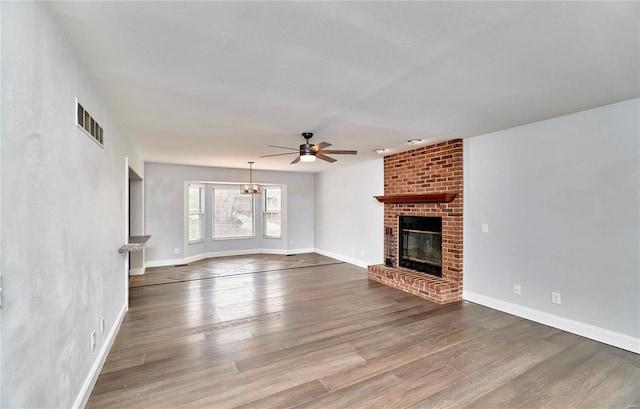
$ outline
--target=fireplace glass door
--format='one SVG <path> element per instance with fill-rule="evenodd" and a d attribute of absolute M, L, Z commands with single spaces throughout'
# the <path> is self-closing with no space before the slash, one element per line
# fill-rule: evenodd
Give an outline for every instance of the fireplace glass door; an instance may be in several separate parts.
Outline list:
<path fill-rule="evenodd" d="M 402 258 L 408 260 L 425 263 L 436 266 L 441 266 L 442 262 L 441 255 L 442 251 L 441 244 L 441 232 L 436 232 L 416 230 L 407 230 L 402 231 L 405 236 L 403 241 Z"/>
<path fill-rule="evenodd" d="M 400 244 L 399 265 L 408 268 L 438 276 L 442 276 L 442 220 L 438 217 L 430 217 L 400 216 Z"/>

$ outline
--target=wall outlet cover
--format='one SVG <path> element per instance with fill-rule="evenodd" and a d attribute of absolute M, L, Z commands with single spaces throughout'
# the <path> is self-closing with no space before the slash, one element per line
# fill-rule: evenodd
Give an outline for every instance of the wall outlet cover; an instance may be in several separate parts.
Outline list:
<path fill-rule="evenodd" d="M 94 350 L 96 345 L 96 332 L 94 329 L 91 334 L 91 350 Z"/>

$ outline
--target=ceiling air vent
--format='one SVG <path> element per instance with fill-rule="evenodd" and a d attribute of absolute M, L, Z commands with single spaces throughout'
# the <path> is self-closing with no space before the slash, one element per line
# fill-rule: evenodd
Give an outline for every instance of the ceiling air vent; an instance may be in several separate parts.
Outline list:
<path fill-rule="evenodd" d="M 103 139 L 103 129 L 93 117 L 84 108 L 78 101 L 76 97 L 76 103 L 77 107 L 76 112 L 76 122 L 77 126 L 81 129 L 88 135 L 97 143 L 104 148 Z"/>

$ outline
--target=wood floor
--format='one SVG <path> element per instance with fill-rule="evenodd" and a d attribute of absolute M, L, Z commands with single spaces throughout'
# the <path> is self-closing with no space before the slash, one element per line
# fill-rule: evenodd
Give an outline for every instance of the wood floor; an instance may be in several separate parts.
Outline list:
<path fill-rule="evenodd" d="M 364 269 L 315 254 L 291 256 L 257 255 L 203 260 L 187 266 L 149 269 L 147 275 L 131 278 L 130 307 L 90 399 L 88 408 L 511 408 L 638 408 L 640 404 L 640 356 L 568 333 L 470 303 L 460 302 L 442 306 L 368 280 Z"/>

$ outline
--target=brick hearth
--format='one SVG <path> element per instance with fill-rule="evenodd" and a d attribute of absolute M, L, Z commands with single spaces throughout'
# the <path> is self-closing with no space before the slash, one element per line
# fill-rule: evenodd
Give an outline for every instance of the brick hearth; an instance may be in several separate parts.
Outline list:
<path fill-rule="evenodd" d="M 368 273 L 369 278 L 440 304 L 457 301 L 462 298 L 463 273 L 462 269 L 463 245 L 463 147 L 462 140 L 455 140 L 387 156 L 384 160 L 384 196 L 431 193 L 453 193 L 458 194 L 453 201 L 437 203 L 384 203 L 385 228 L 391 228 L 393 237 L 391 245 L 394 262 L 393 268 L 380 265 L 369 266 Z M 438 217 L 442 217 L 442 278 L 398 267 L 398 219 L 400 215 Z"/>

